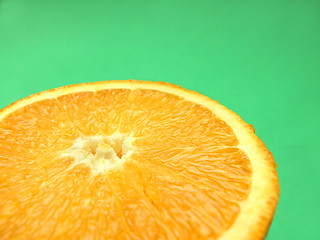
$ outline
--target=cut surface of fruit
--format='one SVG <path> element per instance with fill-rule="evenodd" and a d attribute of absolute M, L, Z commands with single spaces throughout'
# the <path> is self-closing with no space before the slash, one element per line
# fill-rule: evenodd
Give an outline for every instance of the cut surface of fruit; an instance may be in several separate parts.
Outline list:
<path fill-rule="evenodd" d="M 263 239 L 273 217 L 279 194 L 278 180 L 274 162 L 270 153 L 255 134 L 253 128 L 247 124 L 237 115 L 217 102 L 197 93 L 170 84 L 131 80 L 121 81 L 109 81 L 68 86 L 43 92 L 18 101 L 0 111 L 0 239 L 202 239 L 237 240 Z"/>

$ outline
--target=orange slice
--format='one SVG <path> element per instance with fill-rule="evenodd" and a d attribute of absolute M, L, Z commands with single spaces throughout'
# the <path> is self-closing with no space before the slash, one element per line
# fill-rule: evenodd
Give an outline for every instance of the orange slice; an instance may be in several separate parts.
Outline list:
<path fill-rule="evenodd" d="M 253 128 L 232 111 L 203 95 L 170 84 L 130 80 L 126 81 L 110 81 L 68 86 L 39 93 L 13 103 L 0 111 L 0 239 L 185 239 L 254 240 L 264 238 L 273 216 L 279 195 L 279 185 L 274 161 L 270 153 L 255 134 Z"/>

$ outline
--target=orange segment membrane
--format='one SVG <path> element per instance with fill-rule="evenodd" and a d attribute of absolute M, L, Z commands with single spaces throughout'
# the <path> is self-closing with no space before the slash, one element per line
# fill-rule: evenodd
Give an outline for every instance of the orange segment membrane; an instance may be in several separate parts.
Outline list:
<path fill-rule="evenodd" d="M 15 111 L 0 122 L 0 235 L 5 239 L 144 239 L 216 239 L 232 225 L 239 212 L 241 201 L 245 200 L 250 190 L 251 168 L 249 159 L 238 147 L 238 141 L 231 128 L 224 122 L 220 120 L 208 109 L 174 95 L 154 90 L 145 90 L 110 89 L 94 92 L 79 92 L 36 102 Z M 74 143 L 81 141 L 80 146 Z"/>

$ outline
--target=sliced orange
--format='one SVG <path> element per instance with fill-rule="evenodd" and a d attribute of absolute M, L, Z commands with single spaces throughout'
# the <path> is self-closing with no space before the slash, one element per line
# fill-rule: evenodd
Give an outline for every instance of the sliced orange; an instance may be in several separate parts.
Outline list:
<path fill-rule="evenodd" d="M 271 222 L 279 196 L 279 185 L 274 161 L 269 151 L 254 133 L 253 128 L 232 111 L 203 95 L 170 84 L 130 80 L 126 81 L 110 81 L 68 86 L 39 93 L 13 103 L 0 111 L 0 239 L 201 239 L 238 240 L 263 239 Z"/>

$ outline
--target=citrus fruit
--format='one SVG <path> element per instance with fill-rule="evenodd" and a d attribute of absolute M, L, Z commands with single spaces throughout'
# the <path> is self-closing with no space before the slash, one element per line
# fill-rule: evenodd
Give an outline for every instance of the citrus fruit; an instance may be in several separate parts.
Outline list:
<path fill-rule="evenodd" d="M 192 239 L 247 240 L 264 238 L 273 217 L 279 194 L 279 187 L 275 164 L 271 154 L 255 134 L 253 128 L 230 110 L 216 102 L 200 94 L 171 84 L 131 80 L 123 81 L 109 81 L 67 86 L 39 93 L 18 101 L 1 110 L 0 119 L 0 239 Z"/>

